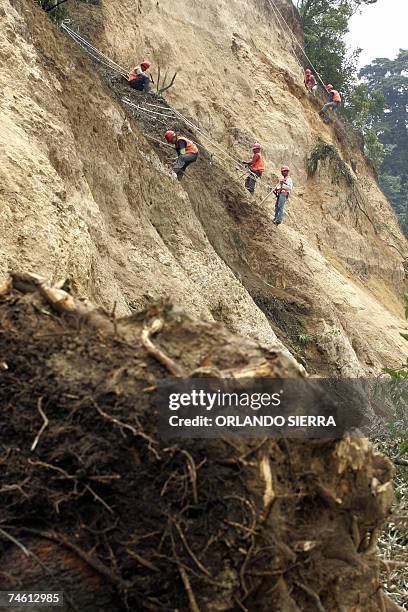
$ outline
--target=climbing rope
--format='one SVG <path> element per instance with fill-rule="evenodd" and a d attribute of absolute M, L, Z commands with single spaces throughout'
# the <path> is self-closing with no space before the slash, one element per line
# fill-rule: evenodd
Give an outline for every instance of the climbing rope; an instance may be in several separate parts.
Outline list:
<path fill-rule="evenodd" d="M 290 30 L 284 26 L 282 28 L 282 22 L 281 24 L 280 18 L 275 7 L 275 4 L 268 0 L 269 5 L 272 10 L 275 19 L 279 24 L 281 26 L 282 30 L 289 40 L 293 49 L 293 39 L 292 34 Z M 296 58 L 298 61 L 300 67 L 302 68 L 300 61 Z"/>
<path fill-rule="evenodd" d="M 180 112 L 173 108 L 171 112 L 175 115 L 170 115 L 162 113 L 157 114 L 172 118 L 175 116 L 179 117 L 185 124 L 199 134 L 206 140 L 223 155 L 231 160 L 235 164 L 242 166 L 241 161 L 231 155 L 227 152 L 215 142 L 212 139 L 203 129 L 196 125 L 186 117 Z M 125 98 L 121 98 L 123 102 L 128 105 L 136 108 L 140 108 L 139 107 Z M 248 174 L 252 175 L 255 180 L 259 180 L 258 176 L 248 169 L 244 171 L 244 174 Z M 165 109 L 165 107 L 160 107 L 156 105 L 152 104 L 146 103 L 153 107 L 158 108 Z M 209 153 L 208 149 L 206 149 Z"/>
<path fill-rule="evenodd" d="M 268 2 L 274 13 L 274 14 L 283 30 L 288 34 L 292 42 L 300 48 L 303 54 L 307 60 L 310 66 L 313 68 L 314 72 L 322 84 L 322 85 L 325 90 L 326 86 L 321 76 L 317 70 L 308 56 L 303 46 L 299 42 L 288 25 L 285 19 L 277 5 L 275 4 L 275 0 L 268 0 Z"/>
<path fill-rule="evenodd" d="M 165 106 L 161 105 L 154 104 L 147 102 L 144 103 L 147 105 L 147 106 L 156 108 L 166 111 L 174 112 L 172 110 Z"/>
<path fill-rule="evenodd" d="M 161 116 L 174 119 L 174 114 L 163 113 L 163 112 L 147 109 L 142 106 L 137 105 L 126 98 L 122 98 L 122 102 L 131 107 L 135 108 L 135 109 L 143 111 L 149 114 L 152 114 L 157 116 Z"/>
<path fill-rule="evenodd" d="M 175 109 L 172 111 L 188 126 L 195 131 L 202 137 L 206 140 L 223 155 L 233 162 L 235 166 L 238 165 L 241 167 L 236 169 L 242 171 L 242 162 L 237 158 L 231 155 L 215 142 L 212 139 L 203 129 L 196 125 Z M 247 167 L 242 174 L 247 174 L 252 176 L 256 182 L 261 178 L 255 174 Z"/>
<path fill-rule="evenodd" d="M 167 120 L 162 119 L 159 117 L 158 116 L 149 114 L 148 117 L 151 119 L 153 119 L 164 126 L 168 125 L 167 124 Z M 135 112 L 138 113 L 146 113 L 146 110 L 142 108 L 137 108 Z"/>
<path fill-rule="evenodd" d="M 95 59 L 101 63 L 109 67 L 114 71 L 120 74 L 127 79 L 127 74 L 123 68 L 100 51 L 84 38 L 68 26 L 69 21 L 65 20 L 61 25 L 62 29 L 89 54 Z M 217 149 L 236 164 L 241 162 L 238 159 L 232 156 L 225 151 L 216 143 L 212 139 L 203 129 L 196 125 L 185 117 L 178 111 L 174 110 L 173 112 L 189 126 L 205 138 Z M 129 101 L 123 99 L 128 105 Z"/>
<path fill-rule="evenodd" d="M 78 33 L 68 26 L 69 20 L 64 20 L 61 24 L 61 29 L 65 31 L 70 37 L 90 55 L 95 59 L 101 63 L 105 65 L 122 76 L 127 79 L 127 73 L 125 69 L 108 57 L 103 53 L 95 47 L 87 40 Z"/>
<path fill-rule="evenodd" d="M 174 113 L 192 129 L 196 131 L 199 134 L 213 146 L 221 153 L 226 157 L 230 159 L 234 164 L 240 164 L 241 162 L 236 158 L 223 149 L 218 143 L 214 142 L 210 136 L 203 129 L 196 125 L 190 120 L 188 119 L 178 111 L 174 109 Z"/>
<path fill-rule="evenodd" d="M 227 152 L 217 143 L 212 138 L 204 129 L 195 124 L 181 113 L 175 109 L 169 109 L 165 107 L 152 104 L 146 102 L 146 105 L 160 109 L 160 111 L 153 111 L 137 105 L 125 98 L 122 98 L 122 102 L 139 112 L 144 113 L 150 116 L 155 116 L 157 121 L 163 123 L 167 123 L 159 117 L 164 117 L 171 119 L 179 118 L 189 127 L 210 143 L 218 152 L 233 163 L 236 170 L 242 170 L 242 165 L 241 160 Z M 87 53 L 98 62 L 106 66 L 113 71 L 119 74 L 128 81 L 128 75 L 125 69 L 111 59 L 94 46 L 87 40 L 69 26 L 70 20 L 64 20 L 61 24 L 61 28 L 69 36 Z M 258 182 L 260 177 L 255 174 L 247 167 L 243 173 L 253 177 L 254 180 Z M 210 155 L 214 155 L 209 150 L 203 147 Z M 169 111 L 172 114 L 163 113 L 162 110 Z M 271 188 L 266 186 L 268 190 Z"/>
<path fill-rule="evenodd" d="M 173 146 L 163 142 L 163 141 L 151 136 L 148 134 L 144 133 L 144 136 L 149 139 L 161 145 L 172 149 L 172 151 L 174 151 L 174 147 Z"/>

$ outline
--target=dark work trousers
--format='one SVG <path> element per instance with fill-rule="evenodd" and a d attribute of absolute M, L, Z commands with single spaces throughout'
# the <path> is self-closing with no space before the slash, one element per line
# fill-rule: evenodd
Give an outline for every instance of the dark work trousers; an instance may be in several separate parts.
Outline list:
<path fill-rule="evenodd" d="M 255 175 L 260 178 L 262 176 L 262 172 L 258 171 L 251 171 L 251 174 L 248 175 L 245 181 L 245 188 L 252 194 L 254 193 L 257 180 L 254 175 Z"/>
<path fill-rule="evenodd" d="M 133 89 L 147 93 L 150 91 L 150 79 L 147 75 L 143 74 L 145 75 L 141 75 L 136 79 L 130 81 L 130 85 Z"/>
<path fill-rule="evenodd" d="M 333 113 L 336 113 L 338 108 L 340 104 L 340 102 L 327 102 L 319 112 L 320 115 L 326 114 L 328 110 L 332 109 Z"/>
<path fill-rule="evenodd" d="M 179 181 L 181 180 L 187 167 L 192 163 L 196 161 L 199 153 L 185 153 L 184 155 L 180 155 L 173 168 L 173 169 L 176 174 Z"/>

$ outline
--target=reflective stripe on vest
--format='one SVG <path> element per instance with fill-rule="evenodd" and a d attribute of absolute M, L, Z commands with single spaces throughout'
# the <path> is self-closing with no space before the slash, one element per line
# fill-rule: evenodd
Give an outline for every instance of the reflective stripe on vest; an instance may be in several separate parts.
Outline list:
<path fill-rule="evenodd" d="M 176 145 L 178 145 L 179 140 L 183 140 L 187 143 L 185 149 L 186 153 L 197 153 L 199 152 L 198 148 L 195 144 L 195 143 L 183 136 L 178 136 L 177 139 Z"/>
<path fill-rule="evenodd" d="M 338 91 L 334 90 L 333 89 L 331 93 L 332 95 L 332 101 L 335 102 L 341 102 L 341 97 Z"/>
<path fill-rule="evenodd" d="M 259 152 L 258 156 L 259 156 L 257 160 L 253 163 L 251 163 L 251 170 L 254 171 L 264 172 L 265 170 L 265 164 L 264 157 Z"/>

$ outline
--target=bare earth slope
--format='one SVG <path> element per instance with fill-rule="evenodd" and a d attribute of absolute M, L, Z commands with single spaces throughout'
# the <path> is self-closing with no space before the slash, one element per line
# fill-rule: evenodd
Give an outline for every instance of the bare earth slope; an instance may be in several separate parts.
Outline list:
<path fill-rule="evenodd" d="M 88 62 L 56 29 L 37 6 L 24 2 L 11 4 L 5 0 L 2 4 L 1 53 L 3 64 L 1 155 L 1 266 L 3 276 L 7 269 L 15 267 L 40 271 L 56 282 L 68 279 L 77 292 L 92 297 L 110 310 L 123 314 L 147 301 L 149 296 L 174 295 L 194 313 L 212 318 L 211 311 L 222 305 L 230 314 L 231 327 L 270 343 L 276 339 L 265 317 L 257 308 L 244 288 L 212 248 L 183 190 L 169 178 L 169 174 L 149 148 L 135 125 L 130 126 L 125 114 L 111 98 Z M 163 219 L 170 220 L 164 228 Z"/>
<path fill-rule="evenodd" d="M 378 372 L 381 367 L 398 362 L 404 353 L 398 334 L 403 327 L 401 297 L 404 287 L 402 259 L 406 246 L 390 207 L 379 190 L 369 167 L 347 131 L 323 125 L 302 87 L 301 70 L 286 33 L 278 26 L 266 0 L 238 0 L 185 3 L 180 0 L 102 2 L 97 6 L 72 1 L 71 15 L 86 36 L 122 65 L 129 66 L 146 55 L 170 69 L 181 68 L 174 87 L 167 93 L 169 102 L 211 132 L 212 136 L 237 157 L 248 156 L 248 146 L 257 138 L 263 143 L 268 161 L 266 184 L 282 162 L 290 164 L 296 188 L 284 225 L 277 230 L 272 223 L 272 202 L 258 205 L 265 188 L 254 202 L 248 199 L 232 163 L 203 155 L 181 186 L 170 180 L 168 152 L 144 138 L 145 127 L 117 103 L 92 62 L 48 20 L 34 3 L 0 0 L 1 111 L 0 272 L 4 278 L 10 268 L 36 269 L 54 282 L 68 280 L 73 291 L 123 315 L 146 304 L 153 298 L 169 295 L 195 315 L 223 322 L 231 329 L 276 346 L 276 334 L 294 352 L 298 351 L 297 339 L 301 334 L 309 337 L 309 346 L 302 352 L 309 370 L 346 376 Z M 340 175 L 335 160 L 320 160 L 314 177 L 307 176 L 306 163 L 319 138 L 336 146 L 348 172 Z M 279 7 L 288 15 L 288 3 L 281 0 Z"/>

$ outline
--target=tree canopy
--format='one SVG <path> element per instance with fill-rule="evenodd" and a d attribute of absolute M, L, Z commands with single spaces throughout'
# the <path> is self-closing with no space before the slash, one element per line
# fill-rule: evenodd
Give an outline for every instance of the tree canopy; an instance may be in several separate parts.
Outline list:
<path fill-rule="evenodd" d="M 396 59 L 378 58 L 361 70 L 359 75 L 364 81 L 368 97 L 382 93 L 384 101 L 384 110 L 378 117 L 374 118 L 372 126 L 385 150 L 384 158 L 380 166 L 380 183 L 385 193 L 395 208 L 405 235 L 408 237 L 408 50 L 400 50 Z"/>
<path fill-rule="evenodd" d="M 408 50 L 400 50 L 397 59 L 378 58 L 363 68 L 357 75 L 357 62 L 360 49 L 349 52 L 345 40 L 351 16 L 362 6 L 375 4 L 378 0 L 293 0 L 299 11 L 305 39 L 305 51 L 312 65 L 321 76 L 325 83 L 331 82 L 344 96 L 344 113 L 357 129 L 361 130 L 364 136 L 366 153 L 373 163 L 379 173 L 381 187 L 397 212 L 404 234 L 408 236 Z"/>
<path fill-rule="evenodd" d="M 348 54 L 345 40 L 345 36 L 348 31 L 348 24 L 351 17 L 362 4 L 374 4 L 378 0 L 297 0 L 296 4 L 299 11 L 304 32 L 305 40 L 305 50 L 312 63 L 320 74 L 325 82 L 331 82 L 335 84 L 336 88 L 345 93 L 351 90 L 353 81 L 355 77 L 357 60 L 360 50 L 356 49 L 353 53 Z"/>

